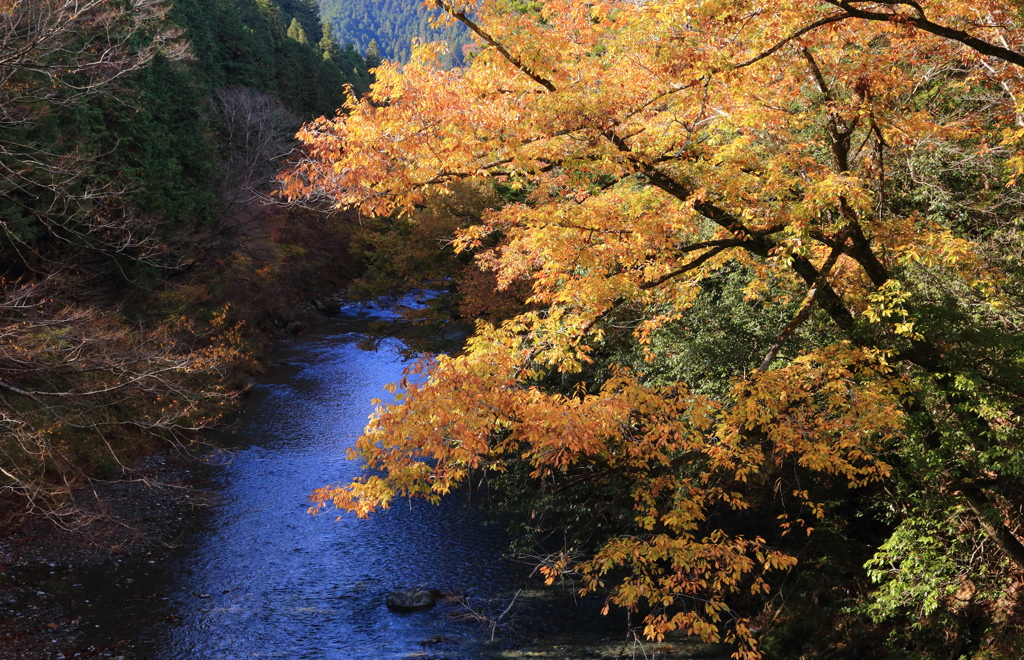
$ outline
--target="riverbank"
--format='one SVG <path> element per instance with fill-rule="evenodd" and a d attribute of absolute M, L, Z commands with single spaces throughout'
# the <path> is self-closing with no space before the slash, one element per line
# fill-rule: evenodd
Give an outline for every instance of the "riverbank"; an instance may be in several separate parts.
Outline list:
<path fill-rule="evenodd" d="M 0 647 L 4 660 L 50 660 L 64 658 L 130 657 L 131 641 L 115 630 L 106 631 L 89 622 L 90 612 L 124 605 L 127 598 L 146 604 L 164 596 L 124 573 L 136 573 L 140 565 L 155 566 L 173 556 L 201 522 L 201 514 L 216 498 L 208 462 L 172 449 L 140 458 L 121 480 L 97 481 L 75 491 L 71 499 L 76 512 L 73 518 L 27 517 L 0 527 Z"/>
<path fill-rule="evenodd" d="M 549 589 L 530 582 L 493 643 L 486 621 L 474 620 L 457 604 L 409 615 L 391 614 L 384 605 L 384 594 L 397 587 L 424 583 L 464 594 L 476 610 L 496 617 L 523 580 L 501 557 L 505 537 L 486 515 L 456 498 L 436 508 L 417 501 L 364 521 L 306 516 L 305 496 L 313 486 L 358 475 L 359 463 L 344 460 L 344 450 L 363 427 L 373 395 L 405 365 L 398 341 L 385 340 L 376 353 L 358 349 L 369 319 L 345 318 L 279 347 L 270 370 L 254 386 L 235 425 L 237 434 L 223 441 L 239 447 L 223 468 L 169 451 L 140 459 L 126 480 L 96 483 L 76 493 L 76 505 L 88 514 L 74 531 L 39 519 L 5 532 L 0 548 L 0 657 L 13 660 L 120 658 L 125 660 L 234 658 L 274 649 L 290 658 L 589 658 L 725 658 L 720 649 L 677 638 L 658 644 L 628 638 L 625 617 L 599 617 L 600 599 L 575 600 L 574 589 Z"/>

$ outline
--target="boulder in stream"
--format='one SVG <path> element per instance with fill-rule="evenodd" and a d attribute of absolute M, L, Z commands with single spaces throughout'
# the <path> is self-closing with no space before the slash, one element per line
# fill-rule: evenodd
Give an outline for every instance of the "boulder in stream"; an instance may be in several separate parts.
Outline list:
<path fill-rule="evenodd" d="M 386 600 L 387 607 L 393 611 L 398 612 L 409 612 L 428 609 L 435 605 L 441 593 L 437 590 L 417 589 L 413 589 L 402 589 L 393 591 L 388 594 Z"/>
<path fill-rule="evenodd" d="M 335 299 L 325 298 L 313 299 L 310 304 L 315 311 L 325 316 L 332 316 L 340 314 L 341 310 L 339 301 Z"/>

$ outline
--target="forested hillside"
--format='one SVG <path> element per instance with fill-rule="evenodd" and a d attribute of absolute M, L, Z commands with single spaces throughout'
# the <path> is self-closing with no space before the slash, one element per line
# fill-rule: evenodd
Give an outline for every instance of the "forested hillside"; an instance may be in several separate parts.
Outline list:
<path fill-rule="evenodd" d="M 460 64 L 464 58 L 463 47 L 472 42 L 468 31 L 462 24 L 457 22 L 435 28 L 430 25 L 432 17 L 437 15 L 438 11 L 423 7 L 421 3 L 398 0 L 320 0 L 321 13 L 325 22 L 329 23 L 339 43 L 353 43 L 359 52 L 364 53 L 369 58 L 379 57 L 383 59 L 403 62 L 408 60 L 413 39 L 426 42 L 443 41 L 449 44 L 449 50 L 438 57 L 443 67 L 449 67 Z M 301 0 L 293 0 L 297 5 Z"/>
<path fill-rule="evenodd" d="M 345 85 L 362 94 L 371 82 L 365 62 L 354 50 L 337 47 L 307 5 L 266 0 L 17 0 L 0 4 L 0 178 L 0 499 L 41 511 L 60 510 L 63 492 L 86 477 L 122 475 L 126 460 L 141 449 L 194 439 L 194 431 L 213 422 L 229 399 L 228 373 L 242 363 L 263 329 L 286 322 L 289 306 L 340 280 L 337 270 L 319 273 L 340 239 L 324 217 L 286 210 L 268 201 L 276 171 L 295 146 L 293 135 L 301 120 L 335 112 L 345 100 Z"/>

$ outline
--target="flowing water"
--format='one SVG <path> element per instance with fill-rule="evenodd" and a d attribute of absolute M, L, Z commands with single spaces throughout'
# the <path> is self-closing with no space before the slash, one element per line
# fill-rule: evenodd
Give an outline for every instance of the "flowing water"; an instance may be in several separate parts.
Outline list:
<path fill-rule="evenodd" d="M 279 352 L 277 372 L 253 389 L 234 435 L 239 448 L 225 469 L 223 498 L 198 548 L 172 567 L 173 599 L 183 619 L 153 642 L 154 657 L 169 660 L 232 658 L 475 658 L 499 651 L 478 623 L 457 618 L 460 608 L 455 602 L 443 602 L 432 610 L 407 614 L 390 613 L 384 602 L 390 589 L 425 587 L 464 595 L 469 604 L 487 602 L 512 588 L 521 571 L 500 557 L 506 540 L 501 530 L 461 497 L 437 507 L 420 502 L 402 503 L 367 520 L 329 514 L 307 515 L 309 491 L 330 483 L 347 481 L 360 473 L 361 463 L 346 459 L 346 451 L 363 430 L 375 396 L 387 400 L 385 385 L 398 379 L 406 365 L 397 340 L 384 341 L 375 352 L 358 348 L 360 321 L 351 319 L 335 323 Z"/>
<path fill-rule="evenodd" d="M 496 658 L 641 658 L 722 657 L 721 650 L 682 640 L 660 647 L 628 641 L 626 617 L 596 617 L 601 599 L 574 600 L 572 587 L 560 592 L 530 588 L 507 613 L 515 626 L 492 631 L 478 614 L 497 617 L 524 583 L 526 568 L 501 557 L 508 540 L 501 525 L 489 519 L 464 494 L 451 497 L 438 506 L 405 501 L 366 520 L 332 514 L 308 515 L 308 494 L 317 487 L 350 480 L 361 472 L 361 464 L 345 456 L 365 425 L 375 397 L 388 400 L 385 384 L 398 380 L 407 364 L 397 340 L 384 340 L 374 352 L 359 348 L 373 314 L 348 314 L 278 349 L 274 371 L 254 387 L 235 426 L 213 442 L 232 448 L 216 473 L 218 500 L 174 553 L 114 561 L 91 574 L 43 570 L 37 581 L 47 593 L 59 594 L 66 611 L 80 622 L 84 657 L 120 657 L 133 660 L 232 660 L 246 658 L 464 660 Z M 390 590 L 411 587 L 433 588 L 462 597 L 443 600 L 431 610 L 403 614 L 390 612 L 384 602 Z"/>

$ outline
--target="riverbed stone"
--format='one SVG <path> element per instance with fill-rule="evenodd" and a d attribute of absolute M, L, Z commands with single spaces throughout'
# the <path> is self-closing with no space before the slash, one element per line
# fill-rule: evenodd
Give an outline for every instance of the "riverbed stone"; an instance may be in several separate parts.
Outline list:
<path fill-rule="evenodd" d="M 387 595 L 386 602 L 387 607 L 393 611 L 400 612 L 409 612 L 428 609 L 432 608 L 436 604 L 439 592 L 435 590 L 419 589 L 401 589 L 392 591 Z"/>
<path fill-rule="evenodd" d="M 333 316 L 339 314 L 341 311 L 339 301 L 332 299 L 315 299 L 311 301 L 311 305 L 315 311 L 325 316 Z"/>

